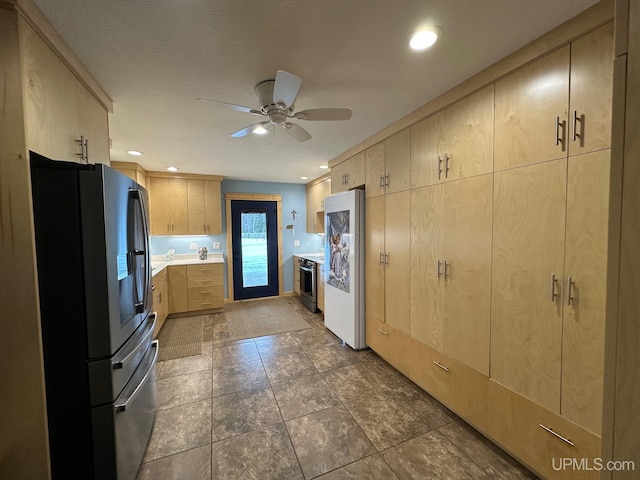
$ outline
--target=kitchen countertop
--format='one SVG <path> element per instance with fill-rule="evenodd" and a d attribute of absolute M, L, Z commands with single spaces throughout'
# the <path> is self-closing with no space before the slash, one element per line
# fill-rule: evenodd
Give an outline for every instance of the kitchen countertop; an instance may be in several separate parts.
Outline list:
<path fill-rule="evenodd" d="M 295 254 L 295 256 L 311 260 L 319 264 L 324 264 L 324 253 L 304 253 L 302 254 Z"/>
<path fill-rule="evenodd" d="M 167 260 L 165 255 L 152 255 L 151 259 L 152 271 L 152 275 L 155 275 L 160 272 L 166 267 L 172 265 L 191 265 L 200 264 L 225 263 L 225 261 L 222 253 L 209 253 L 206 260 L 200 260 L 197 254 L 178 254 L 174 255 L 174 260 L 171 261 Z"/>

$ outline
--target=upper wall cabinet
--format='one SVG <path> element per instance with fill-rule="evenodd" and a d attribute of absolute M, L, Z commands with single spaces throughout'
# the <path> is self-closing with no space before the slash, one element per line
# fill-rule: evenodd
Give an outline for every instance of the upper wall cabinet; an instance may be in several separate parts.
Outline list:
<path fill-rule="evenodd" d="M 497 171 L 610 147 L 613 67 L 613 23 L 606 25 L 497 82 L 495 88 L 495 122 L 496 126 L 494 166 Z"/>
<path fill-rule="evenodd" d="M 403 191 L 410 189 L 410 129 L 408 128 L 365 150 L 366 175 L 366 186 L 365 191 L 367 197 Z"/>
<path fill-rule="evenodd" d="M 149 176 L 147 180 L 150 199 L 151 235 L 213 235 L 220 234 L 222 230 L 221 221 L 221 181 L 192 178 L 187 179 L 162 176 Z"/>
<path fill-rule="evenodd" d="M 336 193 L 352 189 L 364 185 L 366 181 L 365 176 L 365 152 L 361 152 L 333 167 L 331 173 L 331 193 Z"/>
<path fill-rule="evenodd" d="M 414 188 L 489 173 L 493 168 L 494 86 L 490 85 L 434 115 L 425 119 L 411 127 L 411 187 Z"/>
<path fill-rule="evenodd" d="M 331 180 L 328 178 L 320 182 L 307 186 L 306 195 L 306 223 L 307 233 L 324 233 L 324 204 L 325 198 L 331 194 Z"/>
<path fill-rule="evenodd" d="M 27 148 L 54 159 L 84 163 L 98 163 L 109 164 L 109 147 L 108 112 L 79 80 L 40 36 L 23 18 L 21 24 L 21 37 L 24 56 L 23 84 L 25 95 L 25 120 Z"/>

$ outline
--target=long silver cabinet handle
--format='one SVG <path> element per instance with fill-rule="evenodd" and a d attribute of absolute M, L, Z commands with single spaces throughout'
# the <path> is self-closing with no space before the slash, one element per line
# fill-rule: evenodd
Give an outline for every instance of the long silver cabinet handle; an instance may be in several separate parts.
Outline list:
<path fill-rule="evenodd" d="M 384 252 L 379 252 L 379 264 L 382 265 L 384 264 Z"/>
<path fill-rule="evenodd" d="M 571 305 L 571 304 L 574 299 L 573 295 L 572 294 L 572 288 L 574 283 L 571 276 L 568 276 L 567 279 L 567 288 L 566 286 L 567 292 L 567 305 Z"/>
<path fill-rule="evenodd" d="M 445 260 L 444 263 L 444 278 L 447 279 L 450 275 L 450 263 Z"/>
<path fill-rule="evenodd" d="M 555 120 L 555 145 L 558 146 L 560 142 L 560 137 L 559 133 L 560 125 L 560 118 L 558 115 Z"/>
<path fill-rule="evenodd" d="M 573 115 L 573 126 L 572 139 L 574 142 L 578 139 L 576 138 L 581 136 L 577 132 L 577 127 L 578 117 L 577 110 L 574 110 Z"/>
<path fill-rule="evenodd" d="M 556 288 L 557 280 L 555 274 L 552 273 L 550 279 L 550 298 L 551 302 L 555 302 L 556 297 L 558 296 L 556 292 Z"/>
<path fill-rule="evenodd" d="M 539 427 L 543 429 L 552 435 L 561 440 L 572 446 L 575 446 L 574 442 L 573 442 L 569 439 L 559 434 L 552 429 L 542 424 L 539 424 Z"/>
<path fill-rule="evenodd" d="M 449 166 L 449 162 L 450 158 L 448 154 L 445 153 L 445 178 L 448 178 Z"/>
<path fill-rule="evenodd" d="M 442 167 L 441 169 L 442 161 L 443 161 L 440 155 L 438 155 L 438 179 L 441 179 L 441 175 L 443 172 Z"/>
<path fill-rule="evenodd" d="M 448 372 L 449 370 L 450 369 L 439 362 L 434 360 L 433 363 L 440 368 Z"/>
<path fill-rule="evenodd" d="M 441 276 L 441 266 L 442 262 L 439 260 L 437 260 L 437 278 L 440 278 Z"/>
<path fill-rule="evenodd" d="M 387 173 L 384 177 L 384 186 L 387 187 L 389 186 L 390 179 L 390 175 L 388 174 Z"/>
<path fill-rule="evenodd" d="M 388 336 L 390 334 L 384 330 L 380 328 L 378 328 L 378 331 L 382 333 L 383 334 Z"/>

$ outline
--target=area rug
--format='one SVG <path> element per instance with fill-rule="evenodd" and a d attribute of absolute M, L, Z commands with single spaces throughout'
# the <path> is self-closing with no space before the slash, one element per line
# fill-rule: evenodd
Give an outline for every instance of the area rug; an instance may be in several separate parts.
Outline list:
<path fill-rule="evenodd" d="M 230 340 L 237 340 L 312 328 L 293 307 L 283 298 L 274 298 L 246 302 L 231 303 L 225 306 L 225 312 Z"/>
<path fill-rule="evenodd" d="M 159 346 L 158 361 L 163 361 L 201 354 L 202 348 L 204 318 L 202 314 L 197 316 L 187 317 L 168 318 L 163 325 L 158 335 Z"/>

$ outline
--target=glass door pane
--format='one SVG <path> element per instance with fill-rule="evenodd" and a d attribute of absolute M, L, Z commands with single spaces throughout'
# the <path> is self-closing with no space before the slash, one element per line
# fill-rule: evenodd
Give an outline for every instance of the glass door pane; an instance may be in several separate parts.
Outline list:
<path fill-rule="evenodd" d="M 254 213 L 241 212 L 242 252 L 242 265 L 243 287 L 251 287 L 268 285 L 268 263 L 267 240 L 267 217 L 266 212 Z"/>

